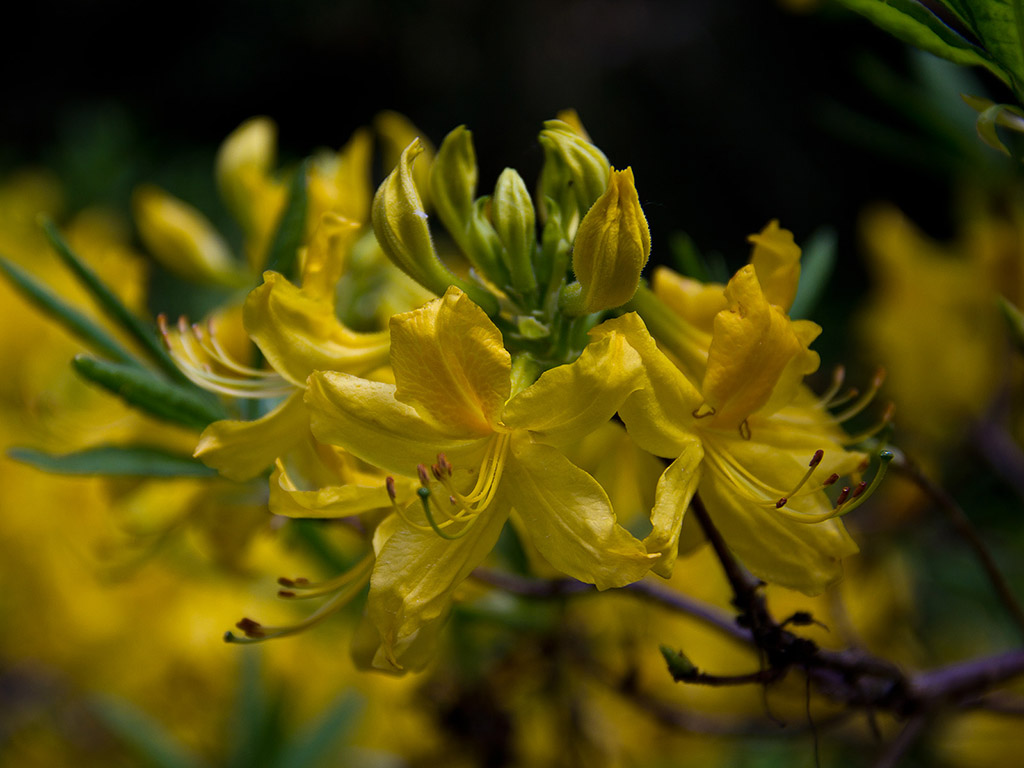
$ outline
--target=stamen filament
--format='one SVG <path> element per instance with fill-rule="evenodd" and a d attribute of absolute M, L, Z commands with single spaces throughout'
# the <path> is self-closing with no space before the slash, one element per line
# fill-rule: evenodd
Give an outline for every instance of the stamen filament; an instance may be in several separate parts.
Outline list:
<path fill-rule="evenodd" d="M 885 373 L 884 369 L 878 369 L 875 374 L 868 388 L 860 398 L 848 409 L 834 416 L 835 420 L 840 423 L 844 422 L 857 415 L 867 407 L 876 395 L 885 377 Z"/>

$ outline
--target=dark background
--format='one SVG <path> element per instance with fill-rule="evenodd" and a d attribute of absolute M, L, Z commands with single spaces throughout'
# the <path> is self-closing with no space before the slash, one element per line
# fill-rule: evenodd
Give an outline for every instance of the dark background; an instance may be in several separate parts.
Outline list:
<path fill-rule="evenodd" d="M 516 166 L 527 180 L 534 178 L 542 156 L 535 140 L 542 121 L 564 107 L 576 107 L 593 138 L 617 167 L 632 166 L 653 234 L 653 260 L 670 262 L 669 233 L 686 230 L 703 251 L 722 251 L 731 267 L 746 259 L 745 237 L 776 217 L 803 242 L 822 224 L 839 232 L 836 307 L 847 305 L 864 278 L 856 257 L 856 217 L 872 199 L 892 200 L 937 237 L 950 233 L 947 212 L 951 173 L 944 156 L 929 152 L 887 88 L 908 73 L 907 50 L 863 20 L 827 2 L 810 13 L 791 13 L 785 3 L 762 0 L 634 0 L 524 0 L 510 5 L 467 0 L 359 2 L 238 2 L 149 5 L 109 1 L 24 6 L 25 21 L 9 25 L 0 57 L 3 78 L 0 121 L 0 171 L 38 163 L 56 169 L 67 184 L 70 209 L 95 201 L 126 206 L 133 185 L 154 180 L 221 221 L 224 215 L 213 189 L 212 162 L 217 144 L 246 117 L 263 113 L 277 120 L 283 159 L 295 159 L 320 146 L 337 147 L 381 109 L 397 109 L 410 117 L 435 143 L 460 122 L 473 129 L 484 190 L 505 166 Z M 971 111 L 954 97 L 948 108 L 970 123 Z M 910 140 L 885 133 L 908 127 Z"/>

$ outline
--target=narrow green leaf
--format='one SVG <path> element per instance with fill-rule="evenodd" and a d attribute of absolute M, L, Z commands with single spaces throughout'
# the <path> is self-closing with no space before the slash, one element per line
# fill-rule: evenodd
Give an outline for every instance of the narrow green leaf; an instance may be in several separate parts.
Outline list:
<path fill-rule="evenodd" d="M 119 362 L 127 364 L 136 364 L 135 358 L 104 330 L 90 319 L 69 305 L 26 271 L 5 259 L 0 258 L 0 270 L 17 290 L 29 301 L 98 353 Z"/>
<path fill-rule="evenodd" d="M 303 242 L 307 207 L 308 160 L 301 164 L 291 181 L 288 196 L 267 255 L 266 269 L 276 271 L 288 277 L 292 277 L 297 261 L 297 253 Z"/>
<path fill-rule="evenodd" d="M 673 679 L 678 682 L 689 680 L 698 674 L 698 669 L 686 655 L 682 650 L 674 649 L 667 645 L 662 644 L 658 647 L 666 662 L 669 671 Z"/>
<path fill-rule="evenodd" d="M 44 232 L 57 254 L 95 299 L 102 310 L 115 322 L 121 326 L 142 345 L 153 361 L 174 378 L 180 381 L 187 381 L 165 349 L 155 330 L 133 314 L 79 256 L 74 253 L 51 220 L 44 218 L 42 224 Z"/>
<path fill-rule="evenodd" d="M 138 754 L 146 764 L 155 768 L 203 768 L 207 764 L 174 738 L 157 720 L 122 699 L 105 695 L 95 697 L 91 704 L 91 709 L 101 721 L 119 740 Z"/>
<path fill-rule="evenodd" d="M 211 423 L 226 416 L 218 402 L 159 378 L 152 372 L 137 367 L 103 361 L 80 354 L 73 359 L 72 364 L 78 373 L 121 397 L 130 405 L 161 419 L 202 430 Z"/>
<path fill-rule="evenodd" d="M 54 474 L 83 475 L 165 477 L 203 477 L 216 475 L 216 471 L 187 455 L 176 454 L 150 446 L 135 445 L 131 446 L 101 446 L 61 455 L 55 455 L 28 448 L 13 448 L 7 452 L 10 458 Z"/>
<path fill-rule="evenodd" d="M 797 294 L 790 311 L 790 316 L 796 319 L 809 317 L 812 313 L 823 295 L 836 263 L 837 234 L 831 227 L 821 227 L 814 233 L 803 250 L 801 261 L 801 271 Z"/>
<path fill-rule="evenodd" d="M 951 28 L 920 3 L 913 0 L 840 0 L 843 4 L 864 16 L 877 26 L 905 42 L 961 65 L 975 65 L 985 67 L 1005 83 L 1012 86 L 1013 76 L 991 54 L 971 43 Z M 995 2 L 998 0 L 981 0 L 985 2 Z"/>
<path fill-rule="evenodd" d="M 330 707 L 307 729 L 292 742 L 276 764 L 276 768 L 315 768 L 322 765 L 327 765 L 332 751 L 350 732 L 361 709 L 361 702 L 354 693 L 347 691 L 338 697 Z M 339 764 L 336 758 L 331 764 Z"/>
<path fill-rule="evenodd" d="M 233 712 L 232 746 L 226 764 L 226 768 L 248 768 L 268 764 L 268 756 L 279 754 L 280 749 L 279 741 L 281 724 L 276 716 L 281 711 L 268 694 L 268 687 L 261 668 L 261 649 L 257 647 L 239 648 L 239 679 Z"/>
<path fill-rule="evenodd" d="M 999 296 L 998 303 L 1001 311 L 1007 323 L 1012 341 L 1020 352 L 1024 352 L 1024 315 L 1019 308 L 1003 296 Z"/>

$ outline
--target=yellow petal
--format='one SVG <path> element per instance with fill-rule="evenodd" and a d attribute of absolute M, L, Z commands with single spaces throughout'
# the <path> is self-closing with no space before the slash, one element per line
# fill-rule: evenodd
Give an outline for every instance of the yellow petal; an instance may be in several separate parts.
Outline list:
<path fill-rule="evenodd" d="M 626 399 L 618 410 L 632 439 L 645 450 L 656 455 L 674 459 L 681 454 L 693 436 L 693 413 L 701 404 L 702 398 L 692 383 L 660 350 L 637 315 L 631 313 L 606 322 L 594 330 L 595 335 L 619 332 L 639 355 L 643 365 L 644 384 Z"/>
<path fill-rule="evenodd" d="M 679 457 L 667 468 L 658 482 L 655 504 L 651 512 L 652 532 L 642 541 L 648 552 L 660 554 L 660 558 L 651 569 L 659 575 L 669 579 L 679 550 L 679 538 L 684 516 L 702 474 L 701 463 L 705 454 L 701 442 L 694 437 L 685 446 Z"/>
<path fill-rule="evenodd" d="M 368 129 L 362 128 L 356 130 L 343 148 L 338 153 L 328 152 L 316 156 L 310 170 L 308 189 L 308 214 L 310 221 L 316 223 L 324 213 L 333 213 L 361 224 L 368 221 L 372 189 L 371 185 L 372 135 Z"/>
<path fill-rule="evenodd" d="M 821 482 L 832 472 L 845 473 L 855 468 L 864 455 L 845 451 L 825 435 L 797 429 L 788 421 L 763 420 L 752 427 L 757 437 L 747 441 L 730 431 L 705 435 L 706 469 L 699 487 L 700 494 L 716 525 L 734 552 L 754 574 L 763 580 L 810 594 L 819 594 L 842 576 L 841 558 L 857 553 L 857 547 L 838 518 L 815 524 L 795 522 L 778 513 L 768 491 L 761 491 L 763 502 L 754 501 L 750 483 L 737 479 L 737 473 L 723 471 L 720 456 L 727 455 L 763 488 L 779 491 L 781 497 L 802 477 L 815 450 L 824 449 L 824 456 L 807 488 Z M 810 516 L 828 513 L 831 503 L 823 491 L 791 498 L 785 509 Z"/>
<path fill-rule="evenodd" d="M 414 311 L 395 316 L 391 322 L 391 360 L 397 386 L 396 397 L 402 402 L 413 406 L 455 434 L 467 436 L 491 435 L 510 392 L 511 357 L 504 347 L 501 334 L 487 316 L 466 294 L 453 287 L 442 297 Z"/>
<path fill-rule="evenodd" d="M 151 185 L 146 185 L 135 190 L 132 198 L 133 210 L 140 237 L 149 252 L 168 270 L 190 281 L 231 285 L 239 283 L 239 272 L 226 242 L 199 211 L 174 197 Z"/>
<path fill-rule="evenodd" d="M 416 639 L 419 633 L 444 620 L 452 602 L 454 590 L 483 561 L 493 548 L 508 516 L 508 504 L 494 504 L 482 513 L 465 536 L 455 540 L 443 539 L 431 530 L 422 531 L 404 524 L 388 538 L 379 552 L 371 578 L 367 612 L 380 634 L 384 658 L 395 668 L 403 668 L 403 655 Z"/>
<path fill-rule="evenodd" d="M 513 438 L 511 452 L 502 485 L 537 550 L 554 567 L 572 577 L 595 585 L 600 589 L 620 587 L 641 579 L 649 571 L 654 560 L 639 541 L 618 524 L 607 495 L 595 479 L 568 461 L 559 451 L 546 445 L 531 443 L 524 434 Z"/>
<path fill-rule="evenodd" d="M 493 433 L 480 437 L 451 430 L 423 418 L 414 408 L 395 399 L 395 389 L 393 385 L 369 381 L 341 373 L 317 372 L 310 377 L 306 396 L 313 432 L 321 442 L 342 447 L 362 460 L 395 474 L 415 476 L 417 463 L 432 464 L 440 451 L 457 467 L 480 467 L 484 452 Z"/>
<path fill-rule="evenodd" d="M 312 490 L 299 490 L 279 464 L 270 478 L 269 508 L 272 513 L 295 518 L 329 518 L 354 516 L 373 510 L 390 508 L 391 504 L 383 479 L 374 485 L 355 485 L 351 484 L 327 486 Z"/>
<path fill-rule="evenodd" d="M 652 288 L 658 298 L 662 301 L 675 313 L 697 329 L 708 335 L 706 346 L 710 343 L 710 335 L 713 331 L 714 318 L 721 311 L 727 309 L 729 305 L 724 294 L 725 285 L 715 283 L 705 283 L 681 275 L 665 267 L 660 267 L 653 272 Z"/>
<path fill-rule="evenodd" d="M 801 249 L 795 244 L 793 234 L 788 230 L 780 228 L 777 220 L 772 220 L 760 233 L 748 236 L 748 241 L 754 245 L 750 261 L 756 272 L 759 281 L 768 302 L 781 307 L 784 311 L 788 311 L 796 295 L 801 271 L 800 261 Z"/>
<path fill-rule="evenodd" d="M 359 374 L 368 372 L 386 363 L 388 356 L 388 332 L 358 333 L 349 330 L 338 321 L 330 303 L 313 299 L 276 272 L 265 272 L 263 284 L 251 292 L 246 300 L 243 313 L 245 326 L 252 339 L 276 371 L 297 386 L 302 387 L 313 370 L 333 370 Z"/>
<path fill-rule="evenodd" d="M 266 416 L 254 421 L 221 420 L 204 429 L 194 455 L 229 479 L 240 481 L 251 479 L 273 464 L 275 459 L 285 453 L 309 433 L 306 412 L 300 392 L 296 392 Z"/>
<path fill-rule="evenodd" d="M 749 416 L 767 405 L 777 386 L 783 387 L 783 392 L 792 393 L 804 375 L 818 369 L 818 355 L 807 349 L 807 345 L 820 329 L 812 323 L 793 324 L 781 309 L 767 301 L 762 291 L 753 266 L 748 265 L 737 272 L 726 288 L 726 296 L 730 303 L 730 309 L 719 313 L 715 319 L 714 330 L 703 387 L 703 392 L 707 405 L 714 410 L 714 424 L 729 427 L 738 426 Z"/>
<path fill-rule="evenodd" d="M 536 382 L 509 401 L 502 414 L 502 421 L 507 427 L 529 429 L 539 441 L 562 445 L 577 441 L 604 424 L 612 417 L 627 396 L 642 386 L 641 358 L 623 335 L 610 328 L 606 332 L 596 328 L 594 339 L 575 362 L 545 371 Z"/>
<path fill-rule="evenodd" d="M 358 236 L 360 227 L 359 222 L 331 213 L 323 213 L 307 248 L 302 251 L 301 270 L 301 281 L 302 291 L 311 298 L 334 306 L 336 285 L 345 271 L 349 254 Z"/>

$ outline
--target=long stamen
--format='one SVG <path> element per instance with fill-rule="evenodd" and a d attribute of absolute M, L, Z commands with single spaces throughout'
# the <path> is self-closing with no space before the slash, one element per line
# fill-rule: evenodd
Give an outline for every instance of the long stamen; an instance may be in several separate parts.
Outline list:
<path fill-rule="evenodd" d="M 778 512 L 793 521 L 807 524 L 813 524 L 844 516 L 863 504 L 878 488 L 885 476 L 888 465 L 894 457 L 894 453 L 889 450 L 883 450 L 878 456 L 880 463 L 875 475 L 870 484 L 861 481 L 852 493 L 850 487 L 844 487 L 841 492 L 833 509 L 826 513 L 815 515 L 805 515 L 783 508 L 779 508 Z"/>
<path fill-rule="evenodd" d="M 281 597 L 299 599 L 305 599 L 324 596 L 334 592 L 360 576 L 363 570 L 372 564 L 374 556 L 371 551 L 352 568 L 336 577 L 323 582 L 312 582 L 303 578 L 291 579 L 284 577 L 278 578 L 278 584 L 284 588 L 277 593 Z"/>
<path fill-rule="evenodd" d="M 809 479 L 822 460 L 825 452 L 819 448 L 815 453 L 809 463 L 808 469 L 800 480 L 790 492 L 777 500 L 776 505 L 777 509 L 785 506 L 789 499 L 799 492 Z"/>
<path fill-rule="evenodd" d="M 895 410 L 895 404 L 890 402 L 887 405 L 879 422 L 859 433 L 848 437 L 843 440 L 843 445 L 855 445 L 876 436 L 889 426 L 893 418 Z"/>
<path fill-rule="evenodd" d="M 876 395 L 885 378 L 885 370 L 880 368 L 876 372 L 868 388 L 860 398 L 849 408 L 834 416 L 835 420 L 840 423 L 844 422 L 857 415 L 867 407 Z"/>
<path fill-rule="evenodd" d="M 224 634 L 225 642 L 249 644 L 298 633 L 319 623 L 345 606 L 358 594 L 368 581 L 372 568 L 373 560 L 372 556 L 363 560 L 353 569 L 355 573 L 348 584 L 338 591 L 332 598 L 303 620 L 289 626 L 265 626 L 247 617 L 237 623 L 236 627 L 245 633 L 245 637 L 240 637 L 229 631 Z"/>
<path fill-rule="evenodd" d="M 826 407 L 830 404 L 839 392 L 845 379 L 845 367 L 841 365 L 837 365 L 833 371 L 832 381 L 829 387 L 821 396 L 819 402 Z"/>

